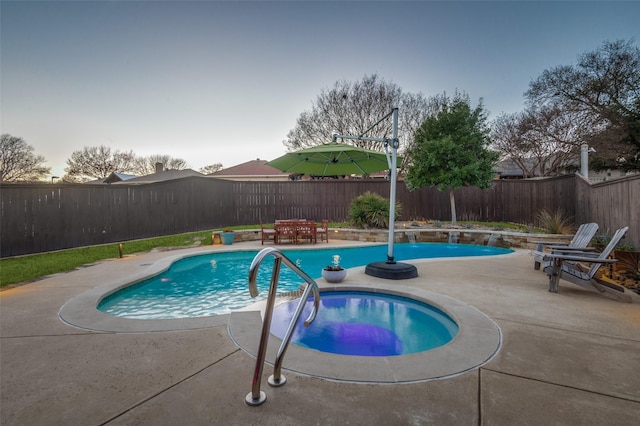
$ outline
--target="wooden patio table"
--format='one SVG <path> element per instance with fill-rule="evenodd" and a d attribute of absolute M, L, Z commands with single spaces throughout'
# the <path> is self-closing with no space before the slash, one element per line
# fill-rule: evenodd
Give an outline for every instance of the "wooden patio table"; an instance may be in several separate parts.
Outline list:
<path fill-rule="evenodd" d="M 274 227 L 277 236 L 276 239 L 279 244 L 288 241 L 297 244 L 305 240 L 309 241 L 309 243 L 315 244 L 317 241 L 316 228 L 317 230 L 317 222 L 303 219 L 290 219 L 288 220 L 275 220 Z"/>

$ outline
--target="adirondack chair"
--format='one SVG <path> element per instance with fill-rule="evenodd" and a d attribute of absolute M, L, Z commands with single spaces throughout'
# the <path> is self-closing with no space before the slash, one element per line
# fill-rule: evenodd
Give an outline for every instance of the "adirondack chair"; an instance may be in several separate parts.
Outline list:
<path fill-rule="evenodd" d="M 601 253 L 587 252 L 557 253 L 544 253 L 538 252 L 537 255 L 543 256 L 543 261 L 551 261 L 549 265 L 543 269 L 549 276 L 549 292 L 558 293 L 558 283 L 560 278 L 573 283 L 587 289 L 624 302 L 632 302 L 631 295 L 625 293 L 625 288 L 613 282 L 607 281 L 596 277 L 596 273 L 600 267 L 606 264 L 617 262 L 617 260 L 608 258 L 623 237 L 629 228 L 625 227 L 616 231 L 610 242 Z M 583 262 L 591 264 L 590 268 L 582 267 Z"/>
<path fill-rule="evenodd" d="M 559 248 L 565 249 L 565 251 L 574 250 L 578 249 L 582 251 L 586 248 L 594 236 L 598 229 L 598 223 L 585 223 L 580 225 L 573 238 L 569 243 L 537 241 L 536 253 L 543 253 L 546 247 L 553 251 Z M 534 269 L 539 271 L 542 261 L 543 263 L 543 256 L 538 254 L 534 254 Z"/>

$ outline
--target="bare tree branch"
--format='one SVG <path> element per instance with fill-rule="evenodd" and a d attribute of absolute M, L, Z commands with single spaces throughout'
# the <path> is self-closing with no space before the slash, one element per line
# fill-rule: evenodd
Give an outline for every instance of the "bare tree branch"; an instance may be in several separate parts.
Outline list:
<path fill-rule="evenodd" d="M 395 107 L 399 107 L 399 137 L 401 141 L 401 151 L 405 152 L 413 143 L 417 129 L 428 116 L 436 112 L 441 102 L 438 98 L 426 98 L 421 94 L 404 94 L 396 84 L 385 81 L 374 74 L 356 82 L 338 81 L 329 89 L 323 89 L 313 104 L 311 110 L 302 112 L 297 120 L 296 126 L 288 133 L 287 138 L 283 143 L 290 151 L 330 142 L 334 133 L 353 135 L 361 135 Z M 384 120 L 366 135 L 383 138 L 392 136 L 392 120 Z M 364 148 L 379 151 L 383 150 L 383 142 L 346 140 L 342 142 Z"/>
<path fill-rule="evenodd" d="M 68 167 L 64 168 L 68 178 L 75 180 L 103 179 L 107 177 L 112 173 L 131 173 L 134 168 L 135 157 L 132 151 L 126 152 L 121 152 L 117 150 L 112 152 L 111 148 L 102 145 L 95 147 L 84 147 L 82 150 L 74 151 L 71 156 L 66 162 Z"/>
<path fill-rule="evenodd" d="M 222 169 L 223 167 L 222 163 L 213 163 L 215 164 L 208 165 L 199 169 L 199 172 L 206 175 L 214 173 Z"/>
<path fill-rule="evenodd" d="M 546 107 L 538 109 L 529 109 L 523 112 L 510 115 L 501 115 L 494 121 L 492 131 L 492 146 L 501 153 L 503 157 L 512 160 L 523 172 L 523 177 L 550 176 L 561 174 L 568 168 L 574 167 L 579 158 L 580 147 L 591 125 L 587 116 L 577 113 L 571 113 L 556 107 Z"/>
<path fill-rule="evenodd" d="M 131 170 L 134 175 L 142 176 L 152 174 L 156 172 L 156 164 L 161 162 L 164 170 L 183 170 L 189 168 L 189 166 L 185 160 L 180 158 L 175 158 L 168 155 L 156 154 L 145 157 L 135 157 L 133 168 Z"/>
<path fill-rule="evenodd" d="M 545 71 L 535 80 L 530 83 L 530 87 L 526 94 L 530 108 L 536 109 L 555 106 L 590 123 L 592 127 L 590 131 L 583 133 L 584 141 L 595 148 L 596 152 L 593 157 L 598 168 L 610 168 L 617 167 L 628 170 L 640 170 L 640 49 L 630 41 L 618 40 L 613 42 L 606 42 L 598 49 L 582 54 L 575 66 L 559 66 Z"/>
<path fill-rule="evenodd" d="M 34 148 L 26 143 L 22 138 L 16 137 L 9 134 L 2 134 L 0 138 L 0 182 L 36 181 L 40 180 L 52 172 L 50 168 L 41 164 L 46 161 L 43 156 L 38 156 L 33 153 Z"/>

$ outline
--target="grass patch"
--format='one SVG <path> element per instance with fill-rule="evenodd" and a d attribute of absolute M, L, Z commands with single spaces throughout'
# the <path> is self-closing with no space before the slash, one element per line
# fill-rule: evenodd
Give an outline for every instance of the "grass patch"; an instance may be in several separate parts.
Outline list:
<path fill-rule="evenodd" d="M 31 281 L 49 275 L 70 271 L 82 266 L 103 260 L 119 257 L 118 243 L 109 244 L 49 252 L 4 259 L 0 259 L 0 288 L 8 285 Z M 212 245 L 212 232 L 227 230 L 261 229 L 259 225 L 244 225 L 220 228 L 216 228 L 212 231 L 205 231 L 123 242 L 123 255 L 128 255 L 150 251 L 157 248 L 176 247 L 188 247 L 199 241 L 201 245 Z M 348 227 L 348 222 L 329 223 L 329 227 Z"/>
<path fill-rule="evenodd" d="M 0 287 L 32 280 L 49 275 L 73 270 L 83 265 L 91 264 L 101 260 L 119 257 L 118 243 L 63 250 L 4 259 L 0 259 Z M 123 254 L 125 255 L 149 251 L 155 248 L 164 247 L 186 247 L 194 244 L 199 240 L 201 245 L 211 245 L 211 231 L 203 231 L 195 233 L 183 234 L 140 240 L 131 241 L 123 243 Z"/>

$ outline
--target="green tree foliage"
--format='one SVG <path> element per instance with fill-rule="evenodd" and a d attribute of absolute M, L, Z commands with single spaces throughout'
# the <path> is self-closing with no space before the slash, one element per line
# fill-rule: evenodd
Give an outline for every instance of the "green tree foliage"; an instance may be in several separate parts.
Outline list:
<path fill-rule="evenodd" d="M 488 189 L 494 176 L 493 168 L 499 157 L 498 153 L 487 149 L 490 143 L 489 130 L 486 124 L 486 114 L 481 103 L 473 110 L 468 96 L 456 93 L 451 100 L 447 99 L 440 112 L 426 119 L 417 132 L 414 144 L 410 152 L 411 162 L 407 167 L 406 182 L 409 189 L 416 189 L 427 186 L 435 186 L 440 190 L 450 190 L 452 225 L 456 224 L 454 189 L 464 186 L 475 186 Z"/>
<path fill-rule="evenodd" d="M 579 116 L 580 121 L 588 123 L 582 136 L 583 141 L 594 147 L 597 152 L 591 157 L 596 160 L 592 165 L 599 169 L 616 168 L 631 170 L 640 170 L 640 49 L 630 41 L 619 40 L 612 42 L 606 41 L 599 49 L 581 54 L 576 65 L 563 65 L 546 70 L 536 79 L 530 83 L 530 87 L 526 94 L 530 107 L 553 106 L 575 116 Z"/>
<path fill-rule="evenodd" d="M 46 161 L 43 156 L 38 156 L 33 153 L 34 148 L 25 142 L 22 138 L 13 136 L 9 134 L 2 134 L 0 138 L 0 181 L 9 182 L 21 182 L 38 181 L 50 174 L 51 169 L 41 164 Z"/>

